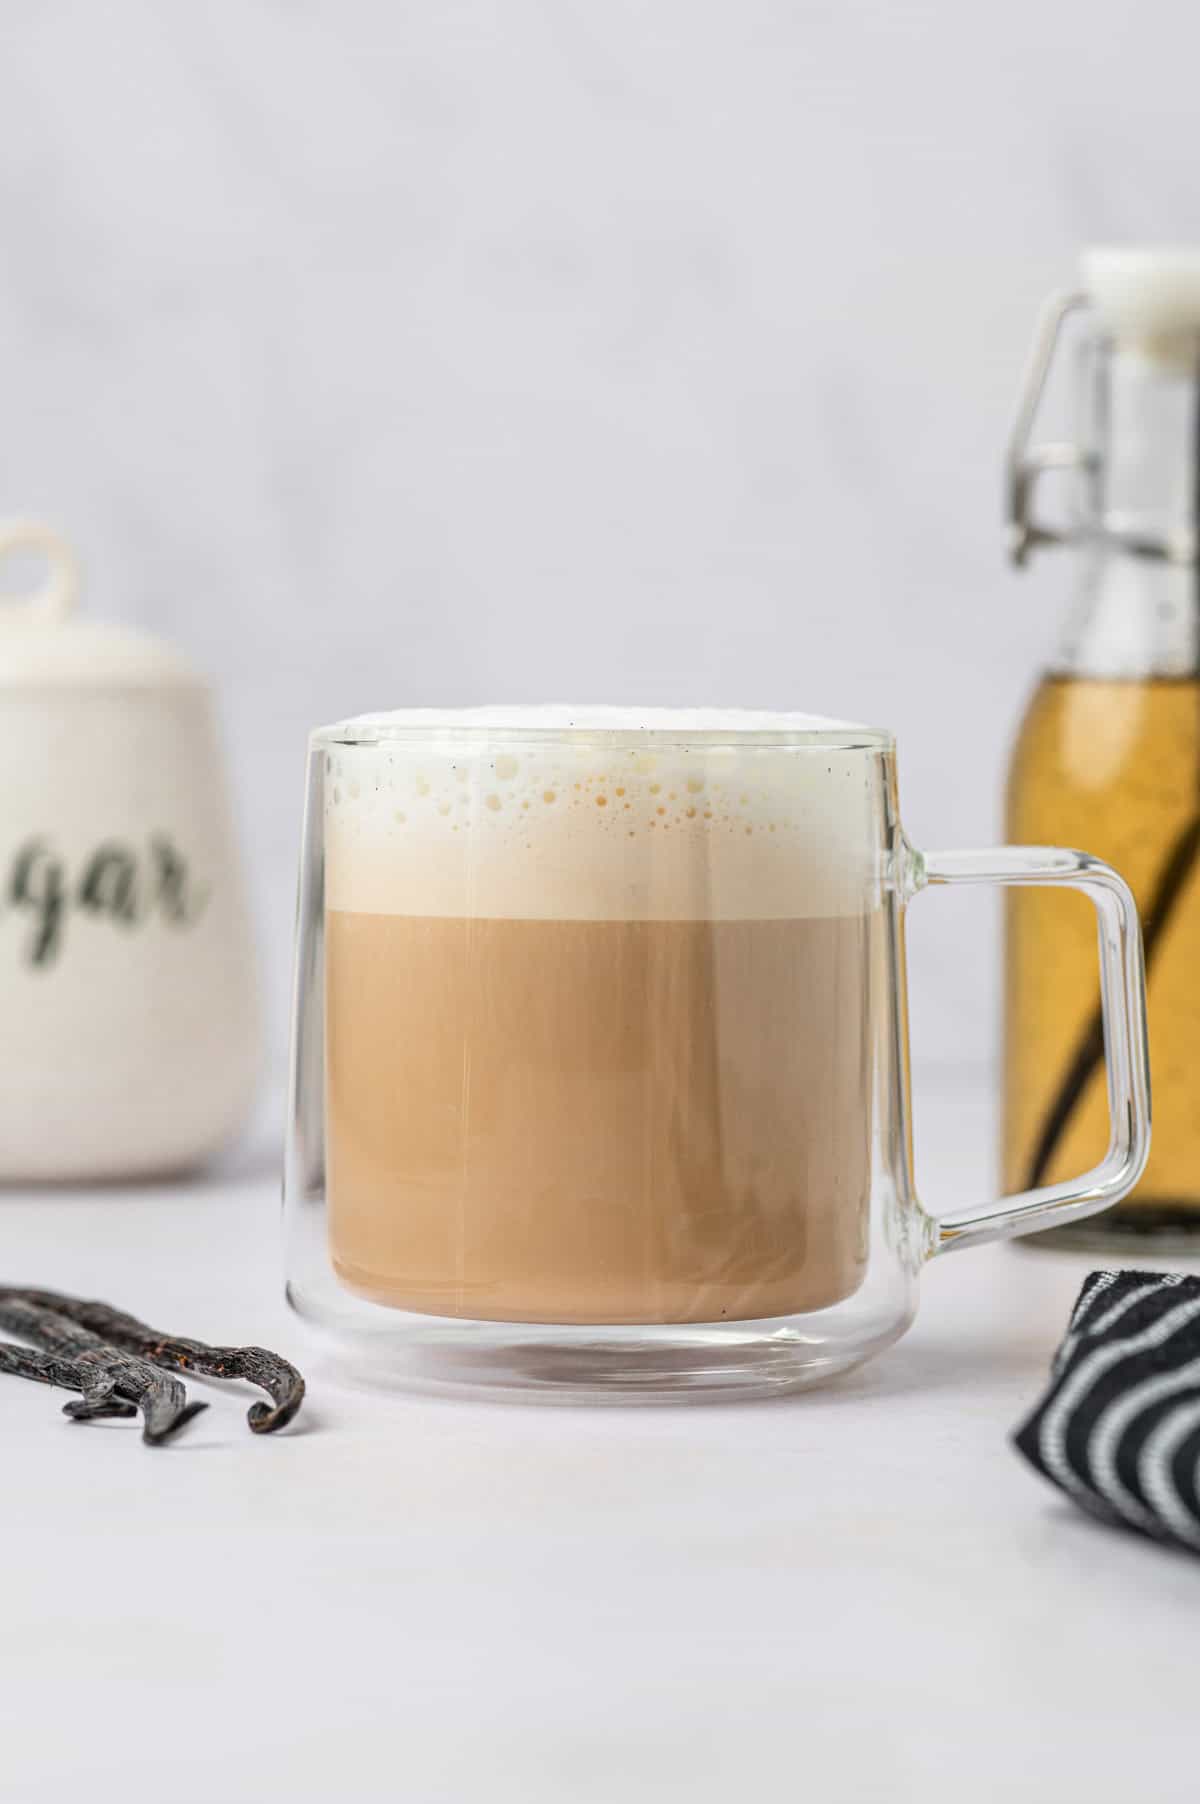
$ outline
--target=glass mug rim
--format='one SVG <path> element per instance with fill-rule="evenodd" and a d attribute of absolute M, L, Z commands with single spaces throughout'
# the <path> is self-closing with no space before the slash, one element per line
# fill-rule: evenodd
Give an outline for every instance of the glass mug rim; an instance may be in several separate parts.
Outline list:
<path fill-rule="evenodd" d="M 438 747 L 453 744 L 601 744 L 621 750 L 689 746 L 700 750 L 725 748 L 886 753 L 895 751 L 895 736 L 889 729 L 838 721 L 808 728 L 734 725 L 698 726 L 685 724 L 693 711 L 679 709 L 677 724 L 663 721 L 671 710 L 645 710 L 656 715 L 655 724 L 648 726 L 575 725 L 534 720 L 516 725 L 496 725 L 478 718 L 474 709 L 439 711 L 436 719 L 422 709 L 401 709 L 352 717 L 314 729 L 308 742 L 312 750 L 393 742 L 409 745 L 424 742 Z"/>

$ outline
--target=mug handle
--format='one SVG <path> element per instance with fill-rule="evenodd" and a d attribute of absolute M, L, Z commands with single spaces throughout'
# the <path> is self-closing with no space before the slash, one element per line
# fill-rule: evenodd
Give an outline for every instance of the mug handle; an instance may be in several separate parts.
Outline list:
<path fill-rule="evenodd" d="M 1061 848 L 1011 847 L 979 851 L 913 852 L 910 895 L 930 886 L 979 883 L 1073 888 L 1089 896 L 1098 916 L 1102 1015 L 1110 1121 L 1110 1143 L 1103 1161 L 1076 1179 L 1022 1191 L 985 1206 L 947 1213 L 932 1220 L 931 1255 L 1077 1220 L 1107 1208 L 1131 1191 L 1145 1168 L 1150 1146 L 1150 1081 L 1142 939 L 1135 900 L 1127 884 L 1111 867 L 1086 853 Z"/>

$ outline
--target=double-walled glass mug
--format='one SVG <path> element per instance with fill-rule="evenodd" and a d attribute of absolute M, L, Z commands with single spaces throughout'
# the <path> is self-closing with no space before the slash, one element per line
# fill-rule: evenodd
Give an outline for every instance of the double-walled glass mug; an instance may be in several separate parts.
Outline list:
<path fill-rule="evenodd" d="M 913 1318 L 921 1264 L 941 1252 L 1081 1217 L 1112 1204 L 1133 1186 L 1148 1156 L 1149 1110 L 1141 943 L 1134 901 L 1119 875 L 1083 853 L 1041 847 L 921 855 L 901 831 L 891 735 L 810 716 L 532 708 L 380 714 L 320 730 L 312 737 L 301 873 L 285 1199 L 291 1305 L 356 1348 L 364 1368 L 416 1386 L 571 1399 L 629 1400 L 767 1394 L 829 1378 L 889 1345 Z M 1085 891 L 1097 910 L 1112 1134 L 1104 1162 L 1081 1176 L 936 1219 L 920 1206 L 912 1173 L 903 923 L 907 903 L 928 884 L 1058 884 Z"/>

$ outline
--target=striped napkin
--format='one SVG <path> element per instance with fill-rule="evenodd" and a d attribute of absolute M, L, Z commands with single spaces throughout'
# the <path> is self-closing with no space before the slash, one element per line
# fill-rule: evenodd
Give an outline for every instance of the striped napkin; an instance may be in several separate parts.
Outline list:
<path fill-rule="evenodd" d="M 1200 1277 L 1137 1271 L 1097 1271 L 1086 1279 L 1052 1366 L 1050 1386 L 1014 1437 L 1015 1445 L 1030 1463 L 1084 1508 L 1108 1522 L 1200 1550 Z"/>

